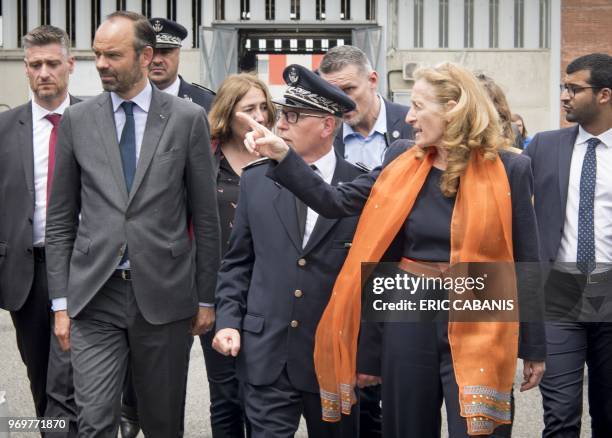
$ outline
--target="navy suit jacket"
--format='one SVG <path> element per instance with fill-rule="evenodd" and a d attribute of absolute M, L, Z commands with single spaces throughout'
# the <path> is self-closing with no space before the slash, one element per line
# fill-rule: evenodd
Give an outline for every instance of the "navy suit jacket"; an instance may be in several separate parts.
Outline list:
<path fill-rule="evenodd" d="M 302 248 L 302 237 L 299 232 L 295 198 L 293 194 L 266 176 L 266 163 L 244 170 L 240 183 L 240 193 L 228 249 L 219 272 L 216 296 L 216 329 L 233 328 L 241 330 L 241 350 L 237 359 L 237 371 L 240 378 L 253 385 L 268 385 L 276 381 L 285 366 L 292 383 L 297 390 L 318 393 L 319 389 L 315 374 L 313 357 L 315 332 L 321 316 L 328 302 L 334 282 L 348 252 L 357 222 L 357 217 L 330 219 L 319 216 L 306 247 Z M 332 185 L 350 181 L 363 172 L 338 156 Z M 292 321 L 297 321 L 297 327 L 292 327 Z M 324 183 L 320 176 L 314 176 Z"/>
<path fill-rule="evenodd" d="M 534 136 L 528 147 L 523 153 L 530 157 L 534 178 L 534 204 L 539 230 L 542 261 L 551 262 L 555 261 L 563 233 L 565 219 L 570 167 L 574 145 L 578 132 L 578 126 L 540 133 Z"/>
<path fill-rule="evenodd" d="M 305 203 L 325 217 L 342 217 L 360 214 L 369 196 L 371 189 L 382 169 L 410 147 L 410 141 L 400 140 L 393 143 L 385 157 L 385 162 L 371 172 L 360 176 L 350 183 L 343 184 L 337 188 L 323 185 L 303 160 L 292 151 L 278 164 L 270 166 L 268 175 L 291 191 Z M 500 156 L 506 170 L 511 189 L 512 205 L 513 251 L 516 262 L 539 262 L 538 238 L 536 218 L 532 204 L 533 179 L 529 159 L 525 156 L 502 150 Z M 546 348 L 543 321 L 521 323 L 521 333 L 519 345 L 519 357 L 532 360 L 544 360 L 546 356 Z M 360 348 L 358 360 L 358 369 L 368 374 L 379 375 L 379 370 L 373 367 L 373 362 L 382 353 L 371 348 Z M 399 260 L 403 250 L 400 232 L 382 260 L 388 261 Z M 367 346 L 380 345 L 380 342 L 375 342 L 376 334 L 371 325 L 362 325 L 361 338 L 368 337 Z M 541 306 L 534 296 L 520 306 Z"/>
<path fill-rule="evenodd" d="M 213 92 L 203 87 L 194 85 L 187 82 L 181 77 L 179 75 L 180 81 L 180 85 L 178 93 L 178 97 L 184 99 L 190 100 L 194 103 L 204 108 L 208 114 L 210 111 L 215 95 Z"/>
<path fill-rule="evenodd" d="M 409 107 L 391 102 L 383 98 L 386 109 L 387 127 L 387 131 L 385 135 L 385 140 L 388 146 L 398 139 L 414 139 L 414 134 L 411 126 L 404 121 L 409 110 Z M 343 137 L 343 129 L 340 128 L 334 140 L 334 146 L 337 152 L 343 157 L 345 157 L 345 147 Z"/>

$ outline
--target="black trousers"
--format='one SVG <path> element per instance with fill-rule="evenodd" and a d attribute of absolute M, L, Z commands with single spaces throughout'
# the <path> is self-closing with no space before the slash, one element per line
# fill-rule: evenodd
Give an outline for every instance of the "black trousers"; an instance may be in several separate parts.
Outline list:
<path fill-rule="evenodd" d="M 250 436 L 250 426 L 245 416 L 240 385 L 235 372 L 235 358 L 221 355 L 212 348 L 213 330 L 204 335 L 199 336 L 204 354 L 210 397 L 210 417 L 212 434 L 213 438 L 241 438 Z M 122 415 L 133 421 L 138 422 L 138 405 L 132 378 L 131 372 L 128 372 L 123 391 L 122 402 Z M 185 393 L 183 400 L 183 414 L 181 430 L 183 436 L 184 420 Z M 185 373 L 186 382 L 189 367 L 187 362 Z M 192 343 L 190 341 L 187 355 L 189 356 Z"/>
<path fill-rule="evenodd" d="M 277 380 L 273 384 L 260 386 L 243 383 L 246 415 L 251 425 L 252 438 L 292 438 L 299 427 L 300 416 L 304 415 L 309 438 L 353 438 L 359 436 L 358 427 L 359 418 L 358 405 L 354 406 L 350 416 L 342 416 L 342 420 L 336 423 L 324 422 L 321 417 L 322 413 L 320 394 L 302 391 L 293 387 L 285 368 Z"/>
<path fill-rule="evenodd" d="M 546 370 L 540 386 L 543 402 L 545 428 L 542 437 L 567 438 L 579 437 L 581 428 L 584 368 L 585 362 L 588 367 L 588 396 L 592 433 L 593 438 L 612 437 L 612 323 L 606 310 L 607 302 L 589 295 L 605 296 L 608 301 L 612 295 L 612 282 L 586 286 L 584 276 L 552 271 L 546 284 L 547 314 L 552 321 L 546 325 L 547 349 Z M 593 312 L 594 307 L 604 311 L 599 313 Z M 593 316 L 594 322 L 587 322 Z"/>
<path fill-rule="evenodd" d="M 129 358 L 135 391 L 138 399 L 139 421 L 145 436 L 149 438 L 177 438 L 180 432 L 185 384 L 186 353 L 190 336 L 191 318 L 154 326 L 146 321 L 140 312 L 133 293 L 131 282 L 112 276 L 80 314 L 71 323 L 71 346 L 76 400 L 78 411 L 79 437 L 116 438 L 119 424 L 121 392 L 125 381 Z"/>
<path fill-rule="evenodd" d="M 40 417 L 60 417 L 68 420 L 69 426 L 69 431 L 65 433 L 54 433 L 53 437 L 76 437 L 76 407 L 74 397 L 74 390 L 72 369 L 69 352 L 62 351 L 53 332 L 53 321 L 48 294 L 46 267 L 43 250 L 35 250 L 35 266 L 34 277 L 29 296 L 23 306 L 18 311 L 10 312 L 15 329 L 18 348 L 23 362 L 26 366 L 30 387 L 34 402 L 36 415 Z"/>
<path fill-rule="evenodd" d="M 383 331 L 382 386 L 383 421 L 383 437 L 388 438 L 397 438 L 416 437 L 439 438 L 441 434 L 441 409 L 443 400 L 446 404 L 449 438 L 468 438 L 466 421 L 460 414 L 458 394 L 459 392 L 455 377 L 448 339 L 447 323 L 424 323 L 385 323 Z M 511 436 L 511 425 L 505 425 L 497 428 L 493 437 Z"/>

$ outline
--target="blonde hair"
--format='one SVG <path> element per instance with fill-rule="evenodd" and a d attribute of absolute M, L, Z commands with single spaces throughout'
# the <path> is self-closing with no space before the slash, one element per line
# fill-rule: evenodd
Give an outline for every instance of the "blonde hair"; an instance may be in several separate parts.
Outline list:
<path fill-rule="evenodd" d="M 496 158 L 498 149 L 504 145 L 504 140 L 497 112 L 489 97 L 472 72 L 456 64 L 448 62 L 432 68 L 425 68 L 415 71 L 415 79 L 424 81 L 432 86 L 436 101 L 443 109 L 443 116 L 447 122 L 440 146 L 448 150 L 447 167 L 441 178 L 440 185 L 441 190 L 444 195 L 450 197 L 456 194 L 460 178 L 467 165 L 473 151 L 482 151 L 486 159 L 492 160 Z M 446 110 L 446 104 L 451 101 L 457 102 L 455 106 Z M 426 154 L 424 150 L 416 156 L 422 157 Z"/>
<path fill-rule="evenodd" d="M 270 128 L 273 126 L 275 118 L 275 108 L 269 91 L 265 83 L 252 74 L 245 73 L 231 75 L 225 79 L 218 90 L 210 112 L 208 116 L 211 129 L 211 138 L 215 139 L 222 143 L 227 141 L 232 137 L 231 126 L 237 104 L 253 87 L 261 90 L 265 95 L 267 107 L 267 123 L 266 127 Z"/>

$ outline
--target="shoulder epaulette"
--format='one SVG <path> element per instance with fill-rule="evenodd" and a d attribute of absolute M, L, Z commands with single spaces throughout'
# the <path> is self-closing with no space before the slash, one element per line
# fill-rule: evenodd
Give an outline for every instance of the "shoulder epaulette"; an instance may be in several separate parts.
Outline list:
<path fill-rule="evenodd" d="M 207 91 L 211 93 L 212 95 L 216 95 L 216 92 L 215 92 L 208 88 L 202 85 L 195 83 L 191 82 L 193 83 L 190 84 L 196 87 L 205 91 Z"/>
<path fill-rule="evenodd" d="M 255 160 L 249 163 L 242 168 L 243 171 L 248 169 L 256 167 L 260 165 L 272 161 L 267 157 L 262 157 L 262 158 Z"/>

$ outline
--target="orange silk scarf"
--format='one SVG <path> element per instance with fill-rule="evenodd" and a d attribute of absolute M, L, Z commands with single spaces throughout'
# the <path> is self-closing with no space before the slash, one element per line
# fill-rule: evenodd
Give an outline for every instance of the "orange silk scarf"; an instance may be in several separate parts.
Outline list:
<path fill-rule="evenodd" d="M 356 401 L 355 393 L 357 341 L 360 327 L 361 314 L 362 262 L 379 262 L 400 230 L 409 214 L 433 164 L 433 147 L 423 159 L 415 158 L 416 148 L 411 148 L 397 158 L 384 169 L 374 185 L 360 218 L 351 249 L 334 286 L 331 298 L 317 328 L 314 355 L 315 367 L 321 393 L 323 421 L 339 421 L 341 413 L 350 414 L 351 407 Z M 455 374 L 460 393 L 461 415 L 467 418 L 468 433 L 472 435 L 490 434 L 497 425 L 511 422 L 510 411 L 510 395 L 515 372 L 518 349 L 518 322 L 449 322 L 448 334 Z M 460 181 L 451 222 L 451 265 L 458 262 L 512 262 L 512 210 L 509 182 L 501 159 L 486 160 L 481 152 L 474 151 Z M 511 294 L 516 300 L 516 287 L 512 275 Z"/>

